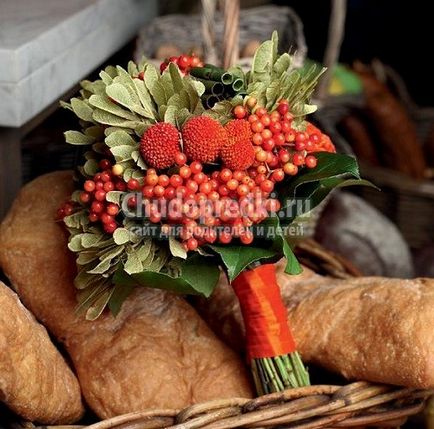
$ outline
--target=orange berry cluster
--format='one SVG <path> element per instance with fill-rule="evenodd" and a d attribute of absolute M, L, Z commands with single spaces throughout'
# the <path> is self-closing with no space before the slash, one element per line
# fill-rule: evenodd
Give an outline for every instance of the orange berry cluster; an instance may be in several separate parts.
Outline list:
<path fill-rule="evenodd" d="M 293 128 L 293 117 L 289 111 L 289 106 L 286 100 L 281 100 L 276 110 L 269 112 L 263 107 L 256 107 L 256 101 L 253 97 L 249 97 L 245 106 L 239 105 L 234 108 L 234 116 L 239 119 L 249 120 L 252 133 L 252 142 L 254 146 L 255 160 L 252 167 L 256 169 L 256 174 L 260 177 L 267 178 L 273 182 L 279 182 L 284 180 L 285 175 L 295 176 L 301 167 L 314 168 L 317 164 L 317 158 L 312 153 L 322 151 L 335 152 L 334 147 L 329 138 L 318 129 L 309 123 L 305 131 L 298 131 Z M 248 174 L 255 174 L 253 169 Z"/>
<path fill-rule="evenodd" d="M 106 233 L 111 234 L 119 227 L 116 218 L 120 211 L 120 206 L 106 200 L 107 193 L 111 191 L 126 191 L 131 188 L 130 183 L 126 183 L 122 178 L 123 169 L 119 164 L 114 165 L 107 159 L 103 159 L 99 162 L 100 172 L 96 173 L 93 178 L 85 181 L 81 192 L 79 196 L 80 202 L 88 207 L 89 211 L 89 220 L 94 223 L 101 222 L 103 228 Z M 58 211 L 57 215 L 61 219 L 73 213 L 78 208 L 77 204 L 70 202 L 66 202 Z"/>
<path fill-rule="evenodd" d="M 146 215 L 151 223 L 160 224 L 166 233 L 172 233 L 176 230 L 179 238 L 186 250 L 194 250 L 199 246 L 217 241 L 226 244 L 231 242 L 233 238 L 238 238 L 242 244 L 250 244 L 253 240 L 253 234 L 249 227 L 260 222 L 266 218 L 270 212 L 275 212 L 281 208 L 278 201 L 269 197 L 272 187 L 270 181 L 256 181 L 245 171 L 238 170 L 232 171 L 227 168 L 216 170 L 209 174 L 203 173 L 203 164 L 197 161 L 181 165 L 176 173 L 170 175 L 157 173 L 155 169 L 148 169 L 142 185 L 137 181 L 135 190 L 142 192 Z M 137 199 L 133 195 L 128 203 L 130 208 L 137 204 Z M 179 153 L 179 161 L 183 154 Z"/>
<path fill-rule="evenodd" d="M 177 57 L 175 56 L 170 57 L 160 64 L 160 72 L 162 73 L 168 66 L 171 63 L 177 64 L 182 74 L 184 75 L 188 74 L 191 68 L 196 67 L 203 67 L 203 63 L 198 56 L 197 57 L 194 53 L 190 56 L 184 54 Z"/>

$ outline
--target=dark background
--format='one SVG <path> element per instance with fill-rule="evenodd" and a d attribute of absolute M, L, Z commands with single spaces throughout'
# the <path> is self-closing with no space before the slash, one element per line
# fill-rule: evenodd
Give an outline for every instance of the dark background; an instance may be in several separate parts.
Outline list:
<path fill-rule="evenodd" d="M 419 104 L 434 106 L 434 92 L 432 62 L 434 52 L 433 45 L 433 33 L 434 25 L 433 2 L 417 0 L 408 1 L 374 0 L 348 0 L 345 38 L 342 46 L 341 61 L 349 64 L 357 58 L 367 63 L 374 58 L 378 58 L 398 71 L 406 82 L 412 95 Z M 330 0 L 293 0 L 289 1 L 277 0 L 272 3 L 290 6 L 300 15 L 305 27 L 305 32 L 310 57 L 317 60 L 321 60 L 324 52 L 328 28 L 328 19 L 330 12 Z"/>

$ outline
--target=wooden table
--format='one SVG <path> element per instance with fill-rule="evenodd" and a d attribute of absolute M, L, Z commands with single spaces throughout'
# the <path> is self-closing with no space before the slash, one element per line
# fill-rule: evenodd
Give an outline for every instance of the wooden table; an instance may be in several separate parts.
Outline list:
<path fill-rule="evenodd" d="M 0 0 L 0 219 L 4 216 L 20 188 L 22 179 L 21 148 L 21 141 L 24 136 L 53 112 L 57 108 L 59 99 L 67 98 L 74 92 L 78 82 L 98 67 L 113 54 L 129 42 L 142 25 L 156 15 L 158 2 L 153 0 Z"/>

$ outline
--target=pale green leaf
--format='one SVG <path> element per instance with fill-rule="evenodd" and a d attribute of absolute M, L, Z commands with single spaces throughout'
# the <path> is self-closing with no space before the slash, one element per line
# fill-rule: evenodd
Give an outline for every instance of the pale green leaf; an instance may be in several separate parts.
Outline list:
<path fill-rule="evenodd" d="M 84 134 L 78 131 L 67 131 L 64 133 L 66 142 L 73 145 L 88 145 L 92 144 L 95 140 L 91 137 Z"/>
<path fill-rule="evenodd" d="M 173 236 L 169 236 L 169 248 L 171 253 L 174 257 L 178 257 L 184 259 L 188 258 L 187 257 L 187 253 L 180 241 L 179 241 Z"/>

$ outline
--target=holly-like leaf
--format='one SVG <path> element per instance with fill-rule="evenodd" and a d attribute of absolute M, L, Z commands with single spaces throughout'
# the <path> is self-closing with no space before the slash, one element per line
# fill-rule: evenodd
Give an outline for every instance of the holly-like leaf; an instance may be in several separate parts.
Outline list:
<path fill-rule="evenodd" d="M 185 294 L 202 295 L 209 298 L 219 279 L 220 271 L 213 258 L 203 256 L 196 254 L 187 259 L 181 264 L 180 269 L 181 273 L 179 277 L 173 277 L 166 273 L 151 271 L 144 271 L 140 273 L 129 275 L 123 270 L 117 271 L 114 276 L 114 283 L 117 285 L 138 286 L 142 286 L 162 289 L 181 294 Z"/>
<path fill-rule="evenodd" d="M 209 245 L 208 247 L 220 257 L 228 276 L 230 283 L 246 268 L 251 264 L 258 261 L 268 262 L 273 260 L 278 256 L 278 252 L 272 248 L 265 248 L 242 245 Z"/>

